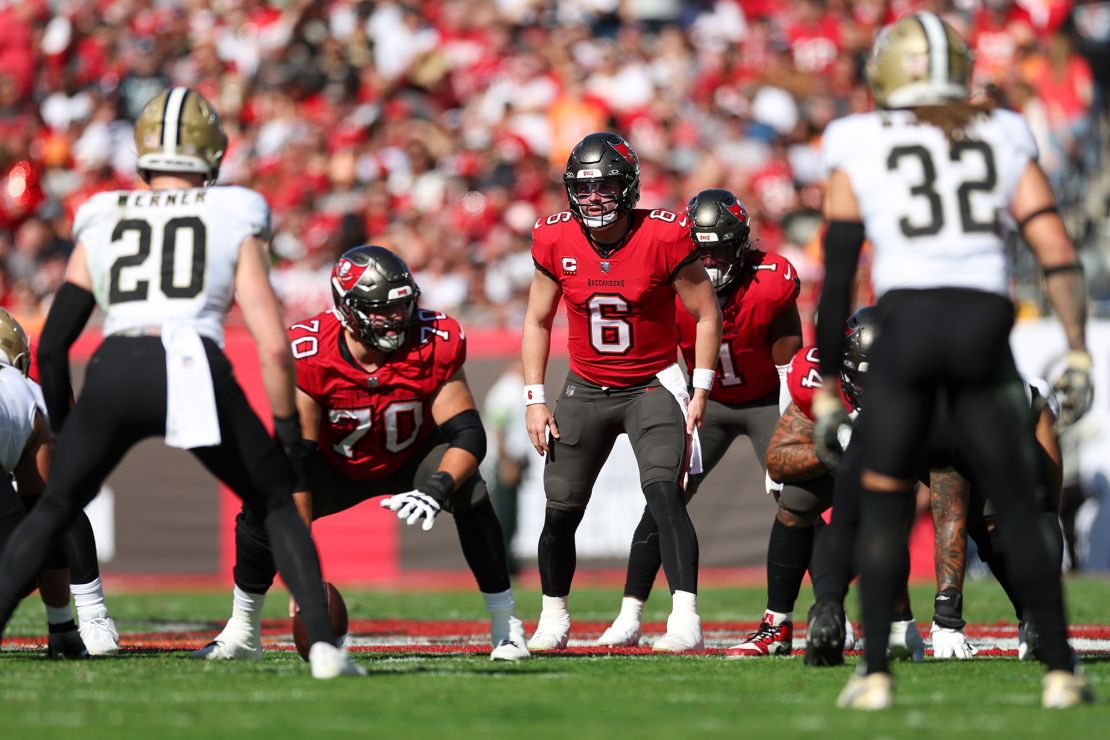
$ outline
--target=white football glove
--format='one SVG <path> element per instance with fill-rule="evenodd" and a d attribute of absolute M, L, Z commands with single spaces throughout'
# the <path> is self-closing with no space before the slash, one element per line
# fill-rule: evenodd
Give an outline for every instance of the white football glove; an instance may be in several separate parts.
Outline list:
<path fill-rule="evenodd" d="M 1053 386 L 1053 392 L 1060 406 L 1059 425 L 1065 428 L 1078 421 L 1090 408 L 1093 398 L 1091 381 L 1092 359 L 1088 352 L 1080 350 L 1073 350 L 1068 352 L 1065 358 L 1065 368 Z"/>
<path fill-rule="evenodd" d="M 440 504 L 432 497 L 418 490 L 408 492 L 388 497 L 381 501 L 381 506 L 396 512 L 399 519 L 406 520 L 406 524 L 411 526 L 423 517 L 424 521 L 422 525 L 423 531 L 430 531 L 434 525 L 435 519 L 441 509 Z"/>
<path fill-rule="evenodd" d="M 954 659 L 963 660 L 969 659 L 978 653 L 978 648 L 968 642 L 963 632 L 955 629 L 943 627 L 933 622 L 931 630 L 931 634 L 934 658 L 940 660 Z"/>
<path fill-rule="evenodd" d="M 818 459 L 830 470 L 836 470 L 845 449 L 841 442 L 844 428 L 848 428 L 848 437 L 843 437 L 845 440 L 850 439 L 851 420 L 840 398 L 832 392 L 822 388 L 815 393 L 811 407 L 815 422 L 814 427 L 814 452 Z"/>

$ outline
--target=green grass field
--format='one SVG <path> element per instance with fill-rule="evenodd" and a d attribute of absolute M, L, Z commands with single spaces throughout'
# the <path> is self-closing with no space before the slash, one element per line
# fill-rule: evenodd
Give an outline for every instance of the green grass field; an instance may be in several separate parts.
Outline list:
<path fill-rule="evenodd" d="M 877 715 L 837 711 L 833 701 L 857 660 L 837 669 L 806 669 L 800 657 L 728 662 L 717 656 L 692 657 L 616 656 L 550 656 L 511 665 L 490 663 L 484 654 L 432 656 L 415 648 L 411 654 L 358 652 L 355 658 L 371 672 L 368 678 L 315 682 L 295 652 L 268 651 L 262 663 L 207 663 L 188 660 L 184 651 L 127 652 L 116 657 L 76 662 L 47 661 L 40 652 L 0 652 L 0 738 L 84 738 L 345 737 L 649 738 L 717 737 L 917 737 L 1048 736 L 1075 738 L 1103 736 L 1110 724 L 1110 654 L 1089 654 L 1084 661 L 1100 702 L 1063 713 L 1039 709 L 1039 666 L 1006 658 L 896 665 L 897 709 Z M 109 593 L 109 603 L 123 635 L 167 629 L 217 631 L 229 612 L 229 593 Z M 407 592 L 343 589 L 352 619 L 476 620 L 485 617 L 481 599 L 473 591 Z M 763 588 L 704 589 L 699 607 L 705 621 L 755 621 L 762 612 Z M 1072 623 L 1108 624 L 1109 581 L 1085 579 L 1067 583 Z M 965 614 L 969 622 L 989 623 L 1013 619 L 1006 600 L 994 582 L 968 583 Z M 574 619 L 606 621 L 619 603 L 619 590 L 580 589 L 571 594 Z M 7 635 L 41 635 L 45 629 L 38 598 L 23 603 Z M 534 591 L 518 592 L 518 612 L 528 621 L 538 616 L 539 595 Z M 644 613 L 647 620 L 665 620 L 669 605 L 661 588 Z M 932 588 L 914 588 L 918 622 L 928 621 Z M 287 608 L 284 593 L 276 591 L 267 604 L 267 616 L 280 620 Z M 809 603 L 807 593 L 799 605 L 801 619 Z"/>

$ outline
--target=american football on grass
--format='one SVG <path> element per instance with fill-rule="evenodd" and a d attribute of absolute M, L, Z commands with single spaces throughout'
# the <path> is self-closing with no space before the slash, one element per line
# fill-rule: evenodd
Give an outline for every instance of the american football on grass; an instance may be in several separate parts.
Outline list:
<path fill-rule="evenodd" d="M 331 626 L 337 638 L 341 638 L 347 634 L 348 628 L 348 612 L 342 596 L 336 587 L 331 582 L 324 582 L 326 602 Z M 300 615 L 299 605 L 292 620 L 292 630 L 295 647 L 302 658 L 307 662 L 310 647 L 306 625 Z"/>

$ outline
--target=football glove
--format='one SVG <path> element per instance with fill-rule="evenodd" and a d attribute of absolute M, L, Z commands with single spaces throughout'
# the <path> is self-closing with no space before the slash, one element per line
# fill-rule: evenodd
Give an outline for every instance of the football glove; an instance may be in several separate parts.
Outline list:
<path fill-rule="evenodd" d="M 411 526 L 419 520 L 424 519 L 422 526 L 424 531 L 429 531 L 434 525 L 435 518 L 442 509 L 443 503 L 447 501 L 454 488 L 454 480 L 450 473 L 443 471 L 435 472 L 415 490 L 385 498 L 381 502 L 382 507 L 397 512 L 398 518 L 406 521 L 407 525 Z"/>
<path fill-rule="evenodd" d="M 950 659 L 963 660 L 969 659 L 978 653 L 978 648 L 967 641 L 966 637 L 962 631 L 941 626 L 934 622 L 931 631 L 932 644 L 935 659 L 942 660 Z"/>
<path fill-rule="evenodd" d="M 441 510 L 441 506 L 432 497 L 417 490 L 412 491 L 388 497 L 381 501 L 381 506 L 397 512 L 398 518 L 405 520 L 407 525 L 411 526 L 423 517 L 424 520 L 422 527 L 424 531 L 429 531 L 434 525 L 435 518 Z"/>
<path fill-rule="evenodd" d="M 1065 357 L 1065 368 L 1053 385 L 1053 392 L 1060 405 L 1059 426 L 1069 426 L 1079 420 L 1091 406 L 1093 393 L 1090 377 L 1092 366 L 1092 359 L 1089 353 L 1083 350 L 1070 350 Z"/>
<path fill-rule="evenodd" d="M 850 419 L 844 405 L 836 395 L 824 389 L 819 389 L 814 396 L 812 407 L 815 421 L 814 432 L 815 453 L 818 459 L 832 471 L 839 465 L 844 449 L 840 441 L 843 427 L 850 429 Z"/>

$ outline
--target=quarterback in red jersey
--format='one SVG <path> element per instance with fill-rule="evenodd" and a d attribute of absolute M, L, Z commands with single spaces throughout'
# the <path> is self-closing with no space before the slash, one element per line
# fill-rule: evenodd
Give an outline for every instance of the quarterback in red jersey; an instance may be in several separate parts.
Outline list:
<path fill-rule="evenodd" d="M 403 260 L 381 246 L 361 246 L 345 252 L 332 270 L 334 308 L 295 324 L 288 330 L 297 371 L 297 404 L 302 423 L 304 474 L 293 497 L 305 522 L 342 511 L 370 498 L 389 494 L 381 503 L 411 525 L 419 521 L 429 531 L 442 508 L 452 512 L 462 548 L 491 614 L 492 660 L 517 660 L 528 657 L 522 623 L 517 619 L 501 530 L 477 467 L 486 449 L 485 433 L 465 376 L 466 342 L 464 332 L 454 318 L 416 306 L 420 291 Z M 265 528 L 254 513 L 245 507 L 236 519 L 235 597 L 233 615 L 221 635 L 194 656 L 207 659 L 255 659 L 261 655 L 258 628 L 262 602 L 275 573 Z"/>
<path fill-rule="evenodd" d="M 745 206 L 728 190 L 708 188 L 690 200 L 686 213 L 691 238 L 712 282 L 724 317 L 715 375 L 700 436 L 703 454 L 702 472 L 692 472 L 686 488 L 687 501 L 693 496 L 706 474 L 716 466 L 736 438 L 746 436 L 762 464 L 771 432 L 779 416 L 783 385 L 780 379 L 792 354 L 802 345 L 801 324 L 796 305 L 799 283 L 795 269 L 784 257 L 750 248 L 750 220 Z M 640 617 L 660 564 L 659 532 L 650 511 L 646 509 L 633 537 L 621 613 L 599 639 L 602 645 L 637 645 L 641 636 Z M 779 532 L 785 525 L 777 520 L 771 536 L 772 549 L 790 549 L 769 564 L 769 580 L 776 583 L 801 578 L 809 558 L 811 537 L 797 543 Z M 681 351 L 689 369 L 695 367 L 695 323 L 683 310 L 677 316 Z M 775 495 L 792 503 L 791 509 L 808 509 L 828 495 L 792 487 Z M 781 605 L 782 617 L 772 619 L 777 644 L 790 645 L 789 620 L 792 603 Z M 768 654 L 762 636 L 758 645 L 749 640 L 729 650 L 727 654 Z"/>
<path fill-rule="evenodd" d="M 615 133 L 592 133 L 577 144 L 570 154 L 563 177 L 571 210 L 538 220 L 533 231 L 534 274 L 524 323 L 522 347 L 527 428 L 535 450 L 548 456 L 543 479 L 547 501 L 538 554 L 544 603 L 538 627 L 527 647 L 535 651 L 564 649 L 571 629 L 567 601 L 576 561 L 574 538 L 598 475 L 619 433 L 629 433 L 648 507 L 662 534 L 661 556 L 674 601 L 666 635 L 652 646 L 659 652 L 703 652 L 704 644 L 696 608 L 698 544 L 681 487 L 691 435 L 702 424 L 720 342 L 721 316 L 710 280 L 689 239 L 687 218 L 665 210 L 636 209 L 640 184 L 638 160 L 629 143 Z M 561 300 L 566 304 L 569 328 L 570 371 L 553 415 L 545 401 L 544 384 L 552 323 Z M 692 400 L 677 361 L 676 297 L 696 324 Z"/>

